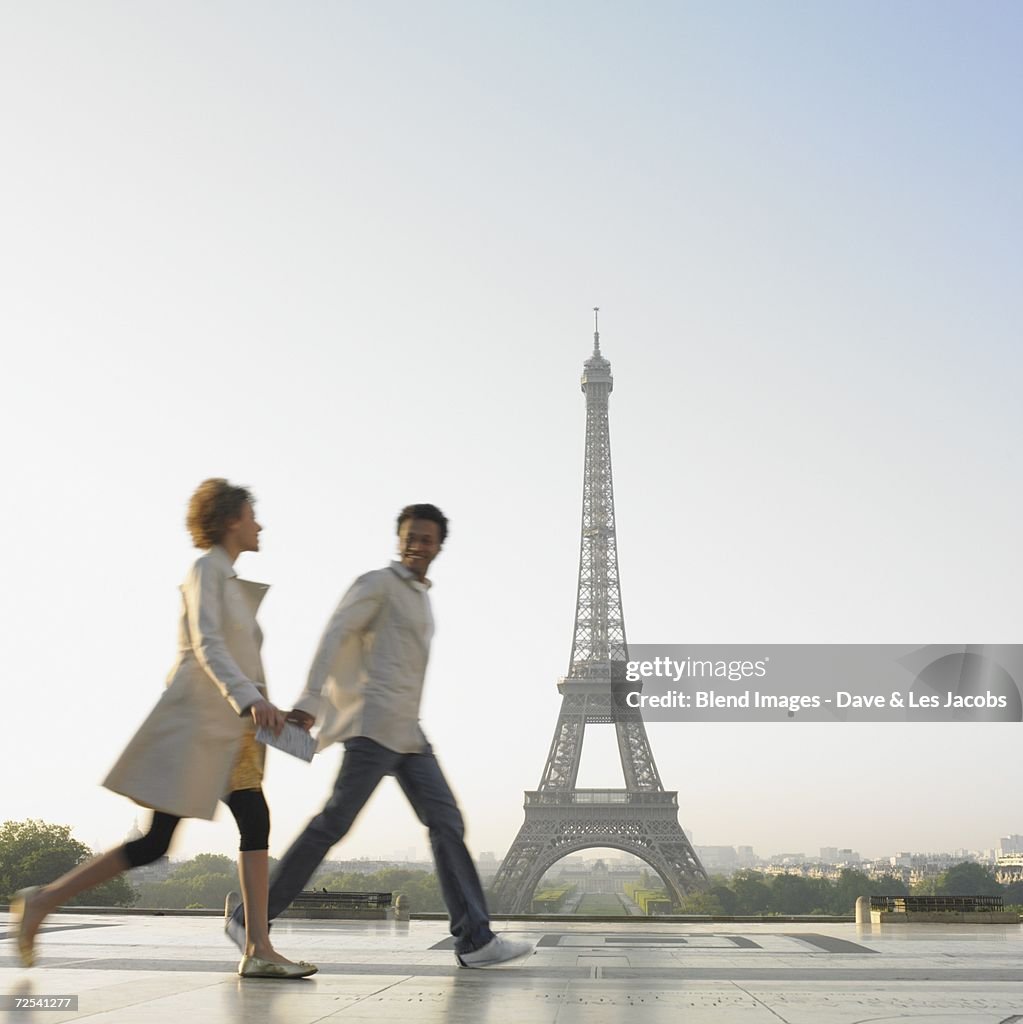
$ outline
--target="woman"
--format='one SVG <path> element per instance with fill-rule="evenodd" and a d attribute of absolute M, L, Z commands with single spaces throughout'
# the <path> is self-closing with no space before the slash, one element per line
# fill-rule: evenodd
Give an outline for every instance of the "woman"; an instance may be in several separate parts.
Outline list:
<path fill-rule="evenodd" d="M 254 739 L 256 726 L 266 726 L 279 734 L 286 715 L 267 700 L 260 654 L 262 637 L 255 614 L 268 587 L 239 579 L 232 566 L 240 553 L 259 550 L 260 525 L 255 520 L 251 493 L 222 479 L 208 479 L 199 486 L 188 505 L 187 526 L 196 547 L 207 549 L 196 561 L 181 588 L 183 597 L 179 628 L 179 655 L 162 696 L 105 780 L 104 785 L 155 811 L 148 834 L 84 863 L 48 885 L 21 890 L 11 907 L 16 917 L 19 953 L 26 967 L 34 962 L 34 938 L 45 917 L 69 899 L 131 868 L 154 862 L 166 852 L 181 817 L 213 818 L 219 798 L 225 801 L 236 819 L 241 839 L 239 869 L 245 914 L 246 941 L 238 972 L 243 977 L 303 977 L 316 972 L 315 965 L 290 962 L 270 945 L 267 916 L 269 812 L 261 788 L 265 748 Z"/>

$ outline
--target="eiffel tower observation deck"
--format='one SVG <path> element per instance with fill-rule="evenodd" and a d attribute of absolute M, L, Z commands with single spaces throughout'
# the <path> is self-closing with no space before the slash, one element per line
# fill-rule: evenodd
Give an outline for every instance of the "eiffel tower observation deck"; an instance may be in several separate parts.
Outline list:
<path fill-rule="evenodd" d="M 575 622 L 568 674 L 557 683 L 563 702 L 538 790 L 525 792 L 525 819 L 494 880 L 491 893 L 495 908 L 507 914 L 529 911 L 533 892 L 545 873 L 564 856 L 589 848 L 615 848 L 639 857 L 657 873 L 676 909 L 687 894 L 707 886 L 707 875 L 678 821 L 678 792 L 664 790 L 639 712 L 624 708 L 613 699 L 613 687 L 625 681 L 628 652 L 619 580 L 608 410 L 613 383 L 610 363 L 602 354 L 595 308 L 594 350 L 584 364 L 581 386 L 586 398 L 586 433 L 580 555 Z M 577 783 L 585 729 L 590 724 L 614 724 L 625 787 L 621 789 L 579 789 Z"/>

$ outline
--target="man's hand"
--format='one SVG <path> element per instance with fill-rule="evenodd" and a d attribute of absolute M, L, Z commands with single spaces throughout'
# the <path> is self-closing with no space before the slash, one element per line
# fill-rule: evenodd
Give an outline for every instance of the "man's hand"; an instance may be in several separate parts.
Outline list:
<path fill-rule="evenodd" d="M 248 709 L 257 728 L 265 727 L 271 730 L 275 736 L 279 736 L 287 719 L 285 713 L 264 698 L 252 704 Z"/>
<path fill-rule="evenodd" d="M 287 721 L 299 727 L 308 732 L 315 723 L 315 718 L 307 712 L 298 709 L 294 709 L 287 714 Z"/>

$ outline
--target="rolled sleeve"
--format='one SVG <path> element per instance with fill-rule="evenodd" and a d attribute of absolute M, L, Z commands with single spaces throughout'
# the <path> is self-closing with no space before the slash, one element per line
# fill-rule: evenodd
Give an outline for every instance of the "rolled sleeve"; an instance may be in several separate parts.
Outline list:
<path fill-rule="evenodd" d="M 385 599 L 385 587 L 379 573 L 369 573 L 356 580 L 342 598 L 327 625 L 322 636 L 311 666 L 306 686 L 294 707 L 318 718 L 323 708 L 322 691 L 340 647 L 347 639 L 365 630 L 373 620 Z"/>

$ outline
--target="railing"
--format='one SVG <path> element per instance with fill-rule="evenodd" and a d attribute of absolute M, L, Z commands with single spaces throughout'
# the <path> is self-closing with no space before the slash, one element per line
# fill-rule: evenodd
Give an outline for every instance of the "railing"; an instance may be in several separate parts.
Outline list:
<path fill-rule="evenodd" d="M 589 805 L 608 805 L 649 806 L 656 805 L 672 807 L 678 807 L 677 792 L 620 790 L 576 789 L 563 791 L 553 790 L 529 791 L 525 792 L 525 804 L 530 805 L 570 806 Z"/>
<path fill-rule="evenodd" d="M 293 909 L 314 909 L 348 911 L 386 910 L 392 903 L 392 893 L 312 890 L 299 892 L 291 905 Z"/>
<path fill-rule="evenodd" d="M 882 897 L 870 896 L 870 910 L 899 913 L 912 912 L 994 912 L 1003 910 L 1003 897 L 997 896 L 928 896 Z"/>

